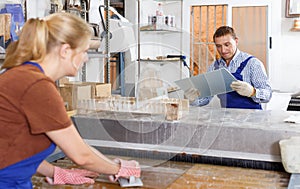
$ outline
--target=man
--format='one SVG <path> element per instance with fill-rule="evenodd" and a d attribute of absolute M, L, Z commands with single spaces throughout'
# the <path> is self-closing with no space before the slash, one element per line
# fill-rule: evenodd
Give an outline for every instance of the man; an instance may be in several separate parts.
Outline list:
<path fill-rule="evenodd" d="M 218 97 L 220 100 L 221 107 L 226 108 L 260 109 L 262 110 L 261 103 L 268 103 L 272 95 L 272 90 L 264 67 L 261 61 L 254 57 L 244 52 L 241 52 L 237 47 L 238 42 L 238 38 L 235 33 L 234 29 L 228 26 L 220 26 L 216 31 L 213 37 L 214 42 L 217 50 L 221 57 L 208 67 L 208 71 L 212 71 L 217 69 L 224 68 L 230 71 L 235 77 L 239 81 L 232 81 L 231 88 L 235 91 L 224 94 L 219 94 Z M 191 105 L 200 106 L 207 105 L 213 97 L 198 98 L 198 96 L 195 100 L 195 95 L 200 91 L 193 90 L 188 90 L 184 95 L 192 102 Z"/>

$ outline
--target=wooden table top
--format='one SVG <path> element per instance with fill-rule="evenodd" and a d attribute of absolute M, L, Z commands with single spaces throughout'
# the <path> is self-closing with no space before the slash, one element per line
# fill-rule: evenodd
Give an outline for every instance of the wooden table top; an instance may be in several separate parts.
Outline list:
<path fill-rule="evenodd" d="M 290 174 L 283 172 L 244 168 L 223 166 L 204 164 L 197 164 L 182 162 L 167 161 L 147 159 L 140 159 L 134 158 L 140 162 L 142 169 L 141 179 L 142 179 L 144 186 L 138 188 L 148 189 L 152 188 L 153 189 L 206 189 L 210 188 L 217 189 L 245 189 L 243 188 L 252 189 L 282 189 L 287 188 L 290 176 Z M 87 184 L 79 185 L 60 185 L 52 186 L 45 182 L 44 176 L 36 175 L 32 178 L 34 189 L 81 189 L 85 188 L 94 189 L 118 189 L 122 188 L 118 184 L 110 183 L 106 175 L 102 175 L 96 178 L 96 183 L 92 185 Z M 75 164 L 68 159 L 62 159 L 52 163 L 55 165 L 66 168 L 78 168 Z M 130 159 L 125 157 L 120 157 L 124 159 Z"/>

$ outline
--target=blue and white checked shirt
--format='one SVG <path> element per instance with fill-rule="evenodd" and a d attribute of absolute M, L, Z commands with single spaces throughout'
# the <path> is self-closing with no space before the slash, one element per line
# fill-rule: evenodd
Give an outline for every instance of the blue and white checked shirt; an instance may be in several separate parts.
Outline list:
<path fill-rule="evenodd" d="M 254 57 L 249 60 L 247 64 L 241 73 L 243 77 L 243 81 L 250 83 L 256 90 L 256 95 L 252 97 L 253 101 L 257 102 L 258 103 L 268 103 L 272 96 L 272 91 L 263 63 L 258 59 Z M 235 55 L 227 68 L 226 62 L 222 59 L 217 60 L 217 64 L 219 64 L 219 68 L 225 68 L 231 72 L 231 73 L 235 73 L 237 69 L 243 61 L 249 57 L 250 55 L 244 52 L 242 52 L 237 49 L 237 51 Z M 213 97 L 206 97 L 204 98 L 198 98 L 190 105 L 197 106 L 203 106 L 208 104 Z M 209 72 L 214 70 L 214 66 L 215 62 L 209 66 L 208 71 Z"/>

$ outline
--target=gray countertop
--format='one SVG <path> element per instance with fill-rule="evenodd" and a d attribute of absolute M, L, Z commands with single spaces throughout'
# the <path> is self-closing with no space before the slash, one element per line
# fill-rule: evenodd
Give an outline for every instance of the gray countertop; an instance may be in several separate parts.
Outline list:
<path fill-rule="evenodd" d="M 282 121 L 290 116 L 300 116 L 300 112 L 282 111 L 248 110 L 242 109 L 215 109 L 207 107 L 191 107 L 189 112 L 184 114 L 182 119 L 178 121 L 166 121 L 162 115 L 136 114 L 125 112 L 104 112 L 92 113 L 85 115 L 76 115 L 72 117 L 74 122 L 80 133 L 87 142 L 93 145 L 121 148 L 150 150 L 180 153 L 182 152 L 192 154 L 227 157 L 234 158 L 269 161 L 273 161 L 277 162 L 281 161 L 280 156 L 280 150 L 278 142 L 282 139 L 288 138 L 292 136 L 300 136 L 300 124 L 286 123 Z"/>
<path fill-rule="evenodd" d="M 280 130 L 300 132 L 300 124 L 288 123 L 283 121 L 290 116 L 300 116 L 300 112 L 294 111 L 269 110 L 265 111 L 265 110 L 230 109 L 217 108 L 195 107 L 190 107 L 190 111 L 184 113 L 182 118 L 177 121 L 166 121 L 164 116 L 155 114 L 140 113 L 122 112 L 116 112 L 102 111 L 95 113 L 84 114 L 82 115 L 78 114 L 74 117 L 80 117 L 80 116 L 93 118 L 106 119 L 115 119 L 121 121 L 130 120 L 134 121 L 163 122 L 173 124 L 188 124 L 192 125 L 207 124 L 220 127 L 223 126 L 229 127 L 246 128 L 255 128 L 265 130 Z"/>

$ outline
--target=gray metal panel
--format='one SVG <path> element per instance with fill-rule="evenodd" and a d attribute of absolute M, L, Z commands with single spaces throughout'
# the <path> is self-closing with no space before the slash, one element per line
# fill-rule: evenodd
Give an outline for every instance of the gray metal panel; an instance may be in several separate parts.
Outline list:
<path fill-rule="evenodd" d="M 293 114 L 297 114 L 300 116 L 299 112 L 275 111 L 249 110 L 235 109 L 223 109 L 199 108 L 191 107 L 189 114 L 185 114 L 181 120 L 172 122 L 164 120 L 164 116 L 157 115 L 139 114 L 112 112 L 99 112 L 94 114 L 84 115 L 77 115 L 73 117 L 74 122 L 77 128 L 84 139 L 93 140 L 98 140 L 101 146 L 101 141 L 105 142 L 109 142 L 109 145 L 119 145 L 125 149 L 131 144 L 131 148 L 143 148 L 155 151 L 167 151 L 203 155 L 203 154 L 221 157 L 227 157 L 256 160 L 280 162 L 280 151 L 278 142 L 282 139 L 288 138 L 292 136 L 300 136 L 300 131 L 297 125 L 289 123 L 284 123 L 283 120 Z"/>

